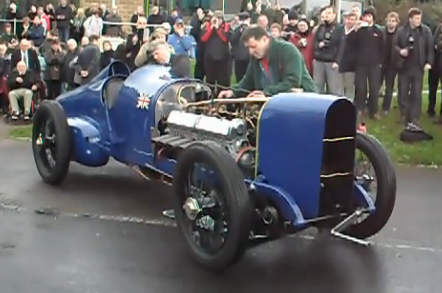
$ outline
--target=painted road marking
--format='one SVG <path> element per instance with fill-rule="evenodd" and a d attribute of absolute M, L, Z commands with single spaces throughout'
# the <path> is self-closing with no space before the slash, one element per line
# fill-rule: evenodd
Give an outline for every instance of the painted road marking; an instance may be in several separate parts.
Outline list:
<path fill-rule="evenodd" d="M 164 217 L 164 218 L 151 219 L 120 215 L 106 215 L 92 214 L 70 213 L 61 212 L 54 210 L 54 213 L 49 213 L 41 212 L 41 214 L 48 216 L 52 216 L 56 218 L 61 216 L 75 218 L 86 218 L 125 223 L 132 223 L 156 226 L 171 227 L 177 227 L 175 222 Z M 373 242 L 372 245 L 376 247 L 399 250 L 409 250 L 423 252 L 442 254 L 442 248 L 430 247 L 426 246 L 402 244 L 396 242 L 405 242 L 407 241 L 395 240 L 393 241 L 397 244 L 391 243 Z M 34 211 L 15 205 L 3 203 L 0 203 L 0 210 L 23 212 L 33 212 L 40 213 L 39 211 Z M 290 238 L 299 238 L 311 241 L 315 239 L 315 237 L 311 235 L 291 235 Z"/>

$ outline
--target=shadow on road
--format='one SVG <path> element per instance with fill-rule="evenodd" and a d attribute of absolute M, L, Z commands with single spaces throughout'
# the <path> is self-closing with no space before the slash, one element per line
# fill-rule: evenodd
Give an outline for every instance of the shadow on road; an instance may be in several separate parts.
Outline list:
<path fill-rule="evenodd" d="M 219 293 L 223 292 L 281 292 L 314 293 L 380 293 L 385 292 L 382 266 L 378 258 L 378 252 L 372 247 L 361 247 L 339 241 L 329 240 L 320 240 L 308 241 L 297 238 L 287 238 L 250 251 L 243 261 L 222 275 L 216 276 L 201 269 L 192 264 L 193 270 L 185 269 L 181 277 L 200 284 L 201 292 Z M 259 250 L 263 250 L 255 254 Z"/>

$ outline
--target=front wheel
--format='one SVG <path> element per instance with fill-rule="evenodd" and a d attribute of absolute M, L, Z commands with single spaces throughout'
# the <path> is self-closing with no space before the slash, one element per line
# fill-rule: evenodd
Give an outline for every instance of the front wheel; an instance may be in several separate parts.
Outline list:
<path fill-rule="evenodd" d="M 32 140 L 32 146 L 35 163 L 38 171 L 43 181 L 49 184 L 54 185 L 60 184 L 65 178 L 69 169 L 70 159 L 70 131 L 65 114 L 61 106 L 57 101 L 45 100 L 38 108 L 33 119 Z"/>
<path fill-rule="evenodd" d="M 376 234 L 386 225 L 392 214 L 395 205 L 396 195 L 396 175 L 394 165 L 388 153 L 379 141 L 371 135 L 359 131 L 356 136 L 356 161 L 354 173 L 355 179 L 369 194 L 373 198 L 376 208 L 375 212 L 362 219 L 348 229 L 347 234 L 357 238 L 364 239 Z"/>
<path fill-rule="evenodd" d="M 191 257 L 199 264 L 213 271 L 222 271 L 236 263 L 244 254 L 248 244 L 251 227 L 252 211 L 250 197 L 241 172 L 231 156 L 224 148 L 212 142 L 197 142 L 186 149 L 180 154 L 174 173 L 173 188 L 174 208 L 177 224 L 186 241 Z"/>

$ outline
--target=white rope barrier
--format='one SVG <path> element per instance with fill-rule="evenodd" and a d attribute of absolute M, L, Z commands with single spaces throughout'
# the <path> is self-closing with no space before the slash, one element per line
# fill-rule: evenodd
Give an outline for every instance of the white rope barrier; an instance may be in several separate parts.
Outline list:
<path fill-rule="evenodd" d="M 0 19 L 0 23 L 13 23 L 13 33 L 15 34 L 17 30 L 17 25 L 18 23 L 22 23 L 24 21 L 21 19 Z M 103 25 L 108 25 L 125 26 L 129 26 L 131 27 L 136 26 L 136 23 L 126 22 L 117 22 L 103 21 Z M 150 28 L 163 27 L 163 24 L 148 24 L 147 23 L 146 28 Z M 193 26 L 188 25 L 184 27 L 186 31 L 190 31 L 192 27 Z M 169 22 L 164 22 L 167 23 Z"/>

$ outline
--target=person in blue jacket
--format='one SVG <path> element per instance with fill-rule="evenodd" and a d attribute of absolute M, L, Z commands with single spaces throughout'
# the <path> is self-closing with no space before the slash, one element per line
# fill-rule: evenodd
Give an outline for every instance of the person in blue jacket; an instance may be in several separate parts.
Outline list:
<path fill-rule="evenodd" d="M 174 26 L 174 33 L 170 35 L 168 39 L 168 43 L 174 48 L 175 54 L 184 54 L 189 55 L 193 47 L 193 45 L 192 38 L 186 35 L 185 34 L 185 27 L 184 22 L 183 20 L 178 18 L 175 23 Z"/>
<path fill-rule="evenodd" d="M 26 33 L 26 37 L 27 39 L 32 41 L 37 48 L 44 42 L 45 38 L 45 29 L 42 24 L 42 22 L 39 16 L 35 16 L 33 20 L 33 24 Z"/>

